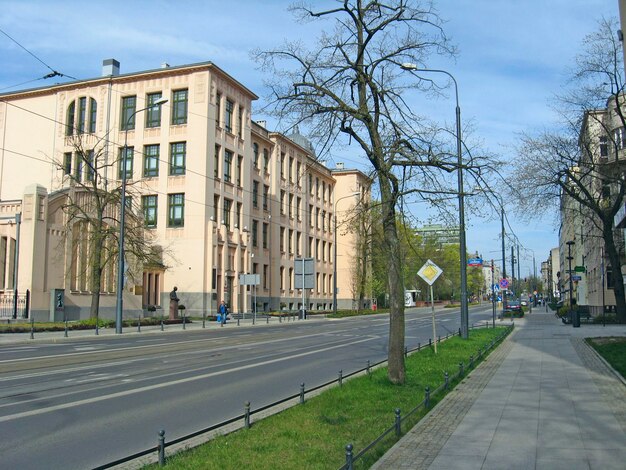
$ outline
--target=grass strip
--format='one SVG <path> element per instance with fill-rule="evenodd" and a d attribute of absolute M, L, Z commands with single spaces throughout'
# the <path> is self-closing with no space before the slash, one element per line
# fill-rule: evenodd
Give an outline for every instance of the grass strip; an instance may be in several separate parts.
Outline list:
<path fill-rule="evenodd" d="M 603 337 L 601 338 L 587 338 L 587 341 L 621 376 L 626 378 L 626 337 Z"/>
<path fill-rule="evenodd" d="M 253 423 L 252 427 L 218 437 L 203 445 L 167 458 L 166 467 L 173 469 L 233 469 L 252 468 L 261 470 L 288 469 L 337 469 L 345 463 L 345 446 L 349 443 L 353 444 L 355 454 L 373 441 L 394 423 L 394 410 L 399 407 L 403 416 L 423 401 L 426 386 L 433 390 L 444 382 L 444 371 L 455 376 L 462 361 L 467 369 L 470 355 L 476 360 L 478 350 L 484 348 L 506 330 L 502 328 L 490 329 L 472 329 L 466 341 L 456 336 L 438 345 L 438 354 L 428 347 L 406 358 L 406 382 L 402 386 L 389 384 L 386 368 L 377 369 L 368 376 L 361 376 L 345 382 L 342 387 L 336 387 L 306 401 L 304 405 L 295 406 L 275 415 Z M 355 468 L 368 468 L 397 440 L 393 434 L 355 463 Z M 428 410 L 421 409 L 403 424 L 403 432 L 408 431 Z M 444 393 L 431 397 L 431 406 L 443 397 Z M 155 465 L 148 468 L 160 468 Z"/>

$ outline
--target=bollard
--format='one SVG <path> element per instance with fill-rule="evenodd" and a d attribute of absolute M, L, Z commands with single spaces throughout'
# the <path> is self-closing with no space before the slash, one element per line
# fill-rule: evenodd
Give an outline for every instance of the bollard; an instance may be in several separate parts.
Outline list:
<path fill-rule="evenodd" d="M 304 404 L 305 400 L 304 395 L 305 397 L 305 384 L 303 383 L 301 383 L 300 390 L 300 404 Z"/>
<path fill-rule="evenodd" d="M 138 333 L 141 332 L 141 320 L 139 317 L 137 327 L 137 331 Z"/>
<path fill-rule="evenodd" d="M 448 372 L 444 372 L 444 390 L 447 390 L 449 386 L 449 376 Z"/>
<path fill-rule="evenodd" d="M 367 375 L 371 377 L 370 364 L 370 360 L 368 360 L 367 363 L 366 369 Z"/>
<path fill-rule="evenodd" d="M 238 315 L 237 318 L 237 326 L 240 326 L 240 315 Z"/>
<path fill-rule="evenodd" d="M 430 389 L 431 388 L 427 387 L 425 389 L 425 395 L 424 404 L 425 408 L 430 408 Z"/>
<path fill-rule="evenodd" d="M 203 330 L 205 328 L 206 318 L 206 314 L 207 313 L 203 312 L 203 317 L 202 326 Z"/>
<path fill-rule="evenodd" d="M 255 325 L 256 314 L 254 312 L 252 315 L 252 324 Z"/>
<path fill-rule="evenodd" d="M 406 345 L 405 348 L 404 354 L 405 358 L 408 357 L 408 348 Z"/>
<path fill-rule="evenodd" d="M 282 323 L 282 315 L 279 311 L 278 317 L 279 319 L 279 323 Z"/>
<path fill-rule="evenodd" d="M 338 380 L 339 386 L 342 386 L 342 370 L 340 370 L 338 374 Z"/>
<path fill-rule="evenodd" d="M 95 331 L 95 335 L 99 335 L 99 322 L 97 318 L 96 320 Z"/>
<path fill-rule="evenodd" d="M 432 347 L 432 340 L 433 339 L 429 338 L 429 347 Z"/>
<path fill-rule="evenodd" d="M 441 341 L 441 337 L 439 334 L 437 342 L 440 343 Z"/>
<path fill-rule="evenodd" d="M 34 339 L 34 319 L 31 318 L 31 326 L 30 335 L 30 339 Z"/>
<path fill-rule="evenodd" d="M 65 320 L 64 337 L 68 337 L 68 325 L 67 320 Z"/>
<path fill-rule="evenodd" d="M 269 324 L 269 314 L 267 314 L 266 317 L 266 324 Z"/>
<path fill-rule="evenodd" d="M 398 407 L 395 410 L 395 429 L 396 435 L 397 437 L 401 437 L 401 411 Z"/>
<path fill-rule="evenodd" d="M 353 448 L 352 444 L 348 444 L 345 448 L 346 452 L 346 463 L 344 467 L 347 470 L 353 470 L 353 453 L 352 455 Z"/>
<path fill-rule="evenodd" d="M 417 350 L 420 351 L 421 347 L 421 343 L 419 342 L 418 341 L 418 346 Z"/>
<path fill-rule="evenodd" d="M 472 369 L 474 365 L 474 356 L 472 355 L 470 355 L 469 365 L 469 369 Z"/>
<path fill-rule="evenodd" d="M 463 377 L 464 373 L 464 366 L 462 362 L 460 362 L 459 365 L 459 377 Z"/>
<path fill-rule="evenodd" d="M 458 336 L 461 337 L 461 330 L 459 327 L 458 332 Z"/>
<path fill-rule="evenodd" d="M 250 402 L 248 401 L 246 402 L 245 403 L 244 422 L 244 427 L 247 429 L 251 428 L 250 427 Z"/>
<path fill-rule="evenodd" d="M 161 325 L 161 331 L 164 331 L 164 322 L 162 318 L 160 323 Z"/>
<path fill-rule="evenodd" d="M 186 328 L 186 317 L 187 316 L 183 315 L 183 330 L 187 329 Z"/>
<path fill-rule="evenodd" d="M 164 430 L 160 430 L 158 434 L 158 458 L 159 466 L 164 466 L 165 464 L 165 437 L 164 439 L 165 432 Z"/>

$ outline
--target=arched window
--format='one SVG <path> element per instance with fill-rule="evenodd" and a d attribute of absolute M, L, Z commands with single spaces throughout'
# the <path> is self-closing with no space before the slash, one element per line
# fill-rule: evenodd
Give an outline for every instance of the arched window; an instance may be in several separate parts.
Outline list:
<path fill-rule="evenodd" d="M 85 132 L 96 133 L 97 104 L 96 100 L 92 98 L 87 99 L 87 97 L 80 97 L 68 104 L 66 119 L 66 135 L 69 136 L 76 134 L 81 134 Z M 77 102 L 78 104 L 78 113 L 77 110 Z M 89 103 L 89 107 L 87 107 L 87 103 Z"/>
<path fill-rule="evenodd" d="M 69 104 L 67 111 L 66 124 L 66 135 L 72 135 L 74 134 L 74 130 L 75 112 L 76 103 L 74 101 Z"/>

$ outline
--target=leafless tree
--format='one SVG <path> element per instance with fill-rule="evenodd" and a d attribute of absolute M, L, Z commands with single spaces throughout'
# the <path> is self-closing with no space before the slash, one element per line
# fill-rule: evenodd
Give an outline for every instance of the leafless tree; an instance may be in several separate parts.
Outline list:
<path fill-rule="evenodd" d="M 83 287 L 91 293 L 90 318 L 98 318 L 104 272 L 108 271 L 109 284 L 113 286 L 113 279 L 118 256 L 119 230 L 119 212 L 121 205 L 121 183 L 117 180 L 107 180 L 113 169 L 121 168 L 119 158 L 106 158 L 104 150 L 106 142 L 102 139 L 87 148 L 85 134 L 76 134 L 71 137 L 74 150 L 71 154 L 66 154 L 67 161 L 57 162 L 58 169 L 69 178 L 69 186 L 64 190 L 65 196 L 61 211 L 65 214 L 66 234 L 71 252 L 70 272 L 67 276 L 74 276 L 83 280 Z M 132 181 L 127 186 L 126 205 L 125 250 L 127 269 L 127 275 L 131 278 L 145 266 L 157 267 L 164 269 L 162 249 L 153 243 L 149 234 L 144 230 L 143 213 L 139 205 L 140 195 Z"/>
<path fill-rule="evenodd" d="M 388 290 L 390 294 L 390 321 L 388 359 L 388 376 L 391 382 L 399 384 L 405 382 L 404 347 L 404 286 L 402 281 L 403 265 L 396 224 L 399 201 L 418 196 L 426 189 L 433 194 L 450 187 L 451 176 L 458 168 L 454 146 L 454 133 L 413 113 L 405 100 L 407 94 L 418 91 L 440 94 L 441 90 L 432 76 L 408 73 L 401 70 L 401 64 L 409 62 L 427 68 L 429 59 L 434 53 L 452 58 L 457 52 L 444 32 L 441 19 L 431 1 L 409 0 L 337 0 L 331 8 L 319 10 L 302 3 L 292 6 L 293 13 L 302 21 L 318 21 L 328 27 L 309 49 L 300 41 L 288 42 L 275 50 L 253 52 L 261 67 L 271 78 L 267 85 L 271 91 L 268 108 L 287 124 L 299 124 L 309 130 L 309 136 L 317 143 L 318 155 L 326 153 L 329 149 L 354 144 L 370 165 L 380 198 L 384 239 L 384 251 L 388 264 Z M 480 166 L 476 161 L 468 161 L 465 170 L 470 172 Z"/>
<path fill-rule="evenodd" d="M 569 88 L 557 98 L 557 108 L 563 120 L 556 128 L 522 136 L 513 176 L 510 180 L 522 212 L 531 213 L 550 211 L 554 213 L 560 209 L 564 218 L 577 215 L 590 223 L 604 243 L 606 254 L 614 276 L 614 291 L 618 316 L 626 321 L 626 305 L 621 267 L 619 235 L 614 226 L 614 217 L 623 205 L 626 192 L 626 162 L 624 155 L 626 144 L 626 114 L 622 46 L 615 34 L 617 23 L 610 18 L 599 21 L 599 29 L 586 37 L 572 73 Z"/>

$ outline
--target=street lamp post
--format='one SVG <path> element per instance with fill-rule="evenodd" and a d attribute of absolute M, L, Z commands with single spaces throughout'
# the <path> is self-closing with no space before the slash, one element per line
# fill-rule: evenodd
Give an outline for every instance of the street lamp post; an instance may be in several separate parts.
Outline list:
<path fill-rule="evenodd" d="M 568 262 L 569 286 L 569 311 L 570 319 L 572 322 L 573 327 L 580 327 L 580 322 L 579 315 L 574 311 L 573 306 L 573 289 L 572 266 L 572 262 L 573 258 L 571 255 L 571 246 L 575 244 L 575 242 L 570 240 L 565 243 L 568 247 L 568 254 L 567 258 Z"/>
<path fill-rule="evenodd" d="M 400 67 L 404 70 L 420 72 L 429 72 L 442 73 L 450 77 L 454 84 L 456 104 L 455 112 L 456 120 L 456 137 L 458 168 L 458 192 L 459 214 L 460 270 L 461 282 L 461 330 L 462 338 L 467 339 L 469 330 L 468 323 L 467 282 L 467 262 L 464 205 L 462 158 L 461 116 L 459 103 L 458 88 L 457 82 L 453 75 L 444 70 L 419 68 L 416 64 L 410 63 L 403 63 Z"/>
<path fill-rule="evenodd" d="M 120 218 L 120 228 L 118 254 L 117 288 L 116 309 L 116 334 L 122 334 L 123 291 L 124 273 L 124 236 L 126 204 L 127 161 L 128 157 L 128 147 L 127 143 L 128 137 L 128 129 L 131 119 L 140 112 L 163 105 L 169 100 L 165 98 L 161 98 L 149 106 L 135 111 L 128 116 L 124 125 L 125 134 L 122 160 L 121 164 L 122 176 Z"/>
<path fill-rule="evenodd" d="M 505 236 L 504 213 L 504 208 L 505 207 L 501 206 L 501 233 L 502 265 L 502 276 L 506 281 L 506 267 L 505 246 Z M 506 289 L 504 289 L 502 295 L 503 307 L 503 311 L 502 318 L 504 317 L 504 313 L 506 310 Z"/>
<path fill-rule="evenodd" d="M 360 192 L 354 192 L 338 199 L 334 202 L 333 215 L 333 241 L 334 245 L 333 256 L 333 313 L 337 315 L 337 206 L 338 202 L 342 200 L 347 198 L 360 196 Z M 304 308 L 304 302 L 303 304 L 303 310 Z M 304 270 L 303 275 L 304 277 Z"/>

